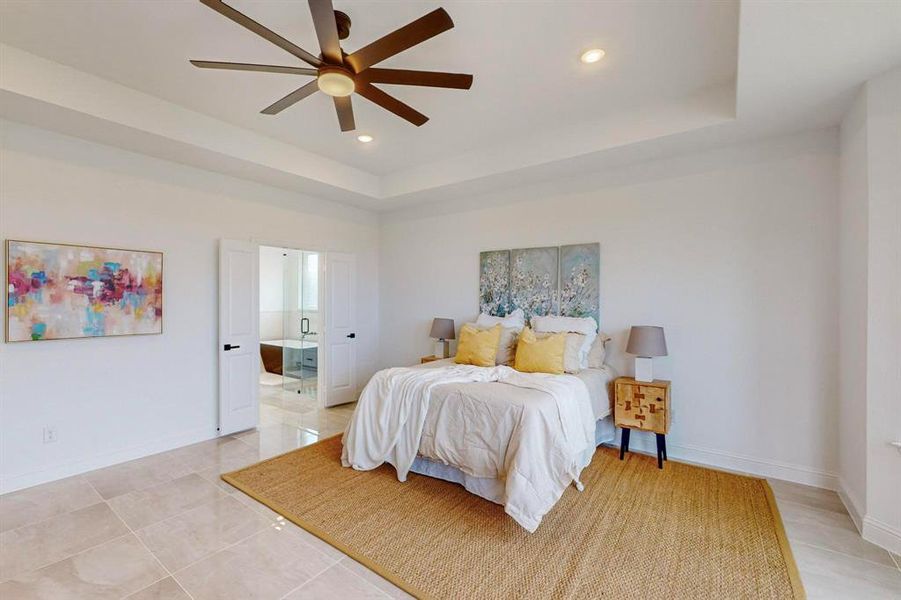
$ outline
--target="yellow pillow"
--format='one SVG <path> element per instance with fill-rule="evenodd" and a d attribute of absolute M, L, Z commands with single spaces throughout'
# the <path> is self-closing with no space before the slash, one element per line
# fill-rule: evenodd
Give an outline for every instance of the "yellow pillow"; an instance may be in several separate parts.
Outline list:
<path fill-rule="evenodd" d="M 500 324 L 489 329 L 481 330 L 467 324 L 461 328 L 459 341 L 457 347 L 457 353 L 454 360 L 459 364 L 468 364 L 479 366 L 490 367 L 494 366 L 502 331 Z"/>
<path fill-rule="evenodd" d="M 516 370 L 523 372 L 539 372 L 557 374 L 564 374 L 564 360 L 566 341 L 566 333 L 555 334 L 539 340 L 531 329 L 526 326 L 520 335 L 516 351 L 514 366 Z"/>

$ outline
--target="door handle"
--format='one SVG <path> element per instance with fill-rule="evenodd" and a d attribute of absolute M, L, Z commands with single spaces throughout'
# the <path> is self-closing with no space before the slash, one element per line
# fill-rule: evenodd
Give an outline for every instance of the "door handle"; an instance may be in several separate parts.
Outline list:
<path fill-rule="evenodd" d="M 352 339 L 353 339 L 357 336 L 356 335 L 355 333 L 351 333 L 346 336 L 346 337 Z"/>
<path fill-rule="evenodd" d="M 237 349 L 240 348 L 240 345 L 236 345 L 226 344 L 224 346 L 224 351 L 228 351 L 233 349 Z"/>
<path fill-rule="evenodd" d="M 301 333 L 304 334 L 309 334 L 310 332 L 310 322 L 309 318 L 305 317 L 304 316 L 301 320 Z"/>

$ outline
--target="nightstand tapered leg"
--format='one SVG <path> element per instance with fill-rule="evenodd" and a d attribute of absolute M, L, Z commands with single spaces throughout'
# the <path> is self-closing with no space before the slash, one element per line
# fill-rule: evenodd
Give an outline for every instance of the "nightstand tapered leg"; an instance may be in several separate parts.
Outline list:
<path fill-rule="evenodd" d="M 663 468 L 663 462 L 665 454 L 665 439 L 664 434 L 656 433 L 657 450 L 658 468 L 661 469 Z"/>
<path fill-rule="evenodd" d="M 667 461 L 668 459 L 665 434 L 661 436 L 662 442 L 663 457 L 664 461 Z"/>
<path fill-rule="evenodd" d="M 628 450 L 630 435 L 631 430 L 623 427 L 621 437 L 620 460 L 623 460 L 625 452 L 628 452 Z"/>

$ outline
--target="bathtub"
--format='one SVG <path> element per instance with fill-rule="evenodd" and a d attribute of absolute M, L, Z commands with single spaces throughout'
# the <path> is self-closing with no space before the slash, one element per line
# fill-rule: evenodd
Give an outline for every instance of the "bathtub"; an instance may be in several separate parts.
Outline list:
<path fill-rule="evenodd" d="M 283 374 L 283 365 L 288 365 L 289 370 L 303 369 L 316 370 L 318 366 L 318 342 L 306 340 L 292 339 L 283 339 L 281 340 L 273 340 L 261 341 L 260 352 L 265 370 L 269 372 L 279 374 Z"/>

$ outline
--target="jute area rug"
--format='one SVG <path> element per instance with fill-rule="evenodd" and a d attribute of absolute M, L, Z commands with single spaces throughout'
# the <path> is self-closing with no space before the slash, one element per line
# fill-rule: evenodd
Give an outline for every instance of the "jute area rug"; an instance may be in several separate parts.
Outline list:
<path fill-rule="evenodd" d="M 804 598 L 804 593 L 772 493 L 766 481 L 670 461 L 659 471 L 653 458 L 632 453 L 622 462 L 613 449 L 599 448 L 582 478 L 586 490 L 568 489 L 534 534 L 528 534 L 496 505 L 465 491 L 461 486 L 411 473 L 406 483 L 398 482 L 393 467 L 387 466 L 364 473 L 340 466 L 341 440 L 337 436 L 222 476 L 224 480 L 360 562 L 416 597 L 437 599 L 494 598 L 684 598 L 747 599 Z"/>

